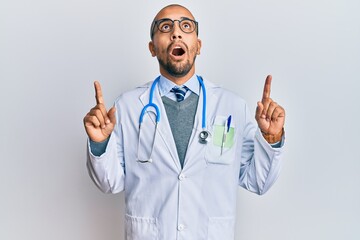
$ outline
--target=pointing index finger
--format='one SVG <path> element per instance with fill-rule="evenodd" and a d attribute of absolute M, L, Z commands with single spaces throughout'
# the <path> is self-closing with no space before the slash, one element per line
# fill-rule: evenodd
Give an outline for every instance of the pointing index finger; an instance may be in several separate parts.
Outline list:
<path fill-rule="evenodd" d="M 272 77 L 271 75 L 268 75 L 265 81 L 265 82 L 263 93 L 263 97 L 261 98 L 265 99 L 270 98 L 271 85 Z"/>
<path fill-rule="evenodd" d="M 98 104 L 102 104 L 104 103 L 101 87 L 100 83 L 97 81 L 95 81 L 94 84 L 95 89 L 95 93 L 96 103 Z"/>

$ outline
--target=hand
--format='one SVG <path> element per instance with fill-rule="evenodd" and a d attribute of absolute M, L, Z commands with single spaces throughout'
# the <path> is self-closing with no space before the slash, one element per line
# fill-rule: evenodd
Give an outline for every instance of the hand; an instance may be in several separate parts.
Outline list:
<path fill-rule="evenodd" d="M 264 88 L 263 93 L 262 101 L 257 103 L 256 115 L 255 117 L 257 121 L 258 125 L 262 132 L 264 136 L 270 136 L 271 139 L 276 139 L 270 142 L 276 141 L 274 142 L 280 141 L 282 136 L 285 119 L 285 110 L 279 105 L 270 98 L 271 83 L 272 77 L 271 75 L 268 75 L 266 79 Z M 267 141 L 270 138 L 266 138 Z"/>
<path fill-rule="evenodd" d="M 97 142 L 101 142 L 105 140 L 109 137 L 113 130 L 116 123 L 116 119 L 115 114 L 116 110 L 114 106 L 107 112 L 104 103 L 101 87 L 99 82 L 95 81 L 94 84 L 95 90 L 96 106 L 90 110 L 90 112 L 85 116 L 83 120 L 85 129 L 87 134 L 91 140 Z"/>

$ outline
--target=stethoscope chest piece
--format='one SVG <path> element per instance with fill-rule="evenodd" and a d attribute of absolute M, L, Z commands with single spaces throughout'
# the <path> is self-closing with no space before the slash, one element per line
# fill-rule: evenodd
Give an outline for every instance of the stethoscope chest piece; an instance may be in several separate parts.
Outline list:
<path fill-rule="evenodd" d="M 204 130 L 200 132 L 199 135 L 199 142 L 202 144 L 206 144 L 210 141 L 211 137 L 211 135 L 209 131 Z"/>

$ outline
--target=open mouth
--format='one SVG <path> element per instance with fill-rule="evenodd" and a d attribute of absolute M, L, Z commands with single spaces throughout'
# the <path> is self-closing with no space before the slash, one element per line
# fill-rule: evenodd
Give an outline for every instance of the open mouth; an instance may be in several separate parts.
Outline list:
<path fill-rule="evenodd" d="M 186 52 L 180 47 L 179 46 L 175 47 L 172 51 L 172 55 L 177 56 L 181 56 Z"/>

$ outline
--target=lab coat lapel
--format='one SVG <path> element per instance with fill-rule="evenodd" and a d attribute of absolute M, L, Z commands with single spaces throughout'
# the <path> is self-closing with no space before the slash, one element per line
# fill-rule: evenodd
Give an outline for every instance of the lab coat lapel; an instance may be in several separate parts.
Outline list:
<path fill-rule="evenodd" d="M 181 167 L 175 143 L 170 126 L 167 116 L 165 108 L 163 104 L 162 99 L 159 93 L 158 87 L 156 87 L 153 94 L 153 102 L 158 106 L 160 113 L 160 120 L 158 124 L 158 132 L 159 136 L 157 136 L 154 151 L 164 151 L 161 149 L 164 143 L 165 147 L 166 146 L 178 171 L 181 171 Z M 148 88 L 139 98 L 143 105 L 144 106 L 148 104 L 149 102 L 150 91 L 152 82 L 148 84 Z M 148 114 L 153 121 L 155 126 L 155 119 L 154 114 Z M 155 112 L 154 108 L 148 108 L 147 111 L 149 112 L 151 111 Z M 164 162 L 168 159 L 164 158 Z M 162 144 L 159 143 L 162 142 Z"/>
<path fill-rule="evenodd" d="M 194 164 L 198 164 L 205 167 L 205 161 L 197 161 L 198 156 L 203 156 L 205 155 L 204 151 L 207 145 L 199 143 L 199 135 L 202 130 L 202 122 L 203 100 L 203 93 L 201 90 L 199 98 L 197 109 L 194 122 L 194 127 L 190 139 L 186 155 L 184 162 L 184 170 L 193 169 L 197 169 L 193 167 Z M 218 101 L 218 97 L 215 94 L 214 90 L 219 87 L 212 83 L 204 80 L 204 84 L 206 89 L 207 94 L 206 111 L 206 127 L 208 131 L 211 125 L 214 113 L 215 108 Z"/>

